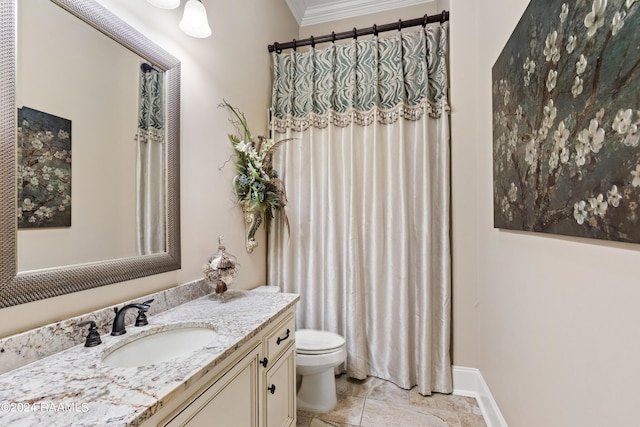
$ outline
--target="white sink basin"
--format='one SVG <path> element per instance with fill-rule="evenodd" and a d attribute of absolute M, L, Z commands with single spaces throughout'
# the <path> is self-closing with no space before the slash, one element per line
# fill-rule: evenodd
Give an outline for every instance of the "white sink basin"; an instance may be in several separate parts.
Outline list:
<path fill-rule="evenodd" d="M 165 362 L 200 349 L 213 342 L 218 335 L 213 328 L 197 326 L 198 327 L 180 327 L 146 335 L 125 344 L 107 353 L 103 358 L 103 362 L 109 366 L 122 368 L 143 366 Z"/>

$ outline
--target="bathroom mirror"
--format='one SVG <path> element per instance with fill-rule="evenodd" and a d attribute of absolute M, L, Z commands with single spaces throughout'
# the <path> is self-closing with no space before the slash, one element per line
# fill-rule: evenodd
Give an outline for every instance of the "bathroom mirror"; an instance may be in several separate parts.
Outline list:
<path fill-rule="evenodd" d="M 0 128 L 0 308 L 173 270 L 180 268 L 179 209 L 179 110 L 180 62 L 96 2 L 88 0 L 15 0 L 1 2 L 0 77 L 0 114 L 2 118 Z M 23 186 L 17 185 L 33 162 L 43 162 L 41 153 L 25 155 L 22 143 L 38 134 L 52 139 L 68 139 L 73 148 L 52 150 L 48 160 L 54 162 L 35 175 L 35 183 L 58 172 L 62 180 L 71 183 L 68 196 L 54 195 L 61 200 L 55 207 L 72 211 L 67 224 L 39 228 L 20 222 L 30 208 L 24 204 Z M 139 147 L 157 145 L 141 143 L 137 124 L 142 70 L 155 72 L 164 103 L 157 117 L 164 125 L 153 134 L 164 143 L 153 174 L 140 174 Z M 141 227 L 135 217 L 140 215 L 133 206 L 140 204 L 140 177 L 144 175 L 159 181 L 160 212 L 159 231 L 153 232 L 160 241 L 150 248 L 135 248 Z M 28 43 L 29 34 L 20 32 L 28 13 L 19 14 L 28 2 L 41 2 L 32 9 L 45 14 L 40 24 L 34 24 L 45 38 Z M 76 24 L 85 28 L 69 31 L 70 42 L 59 43 L 66 49 L 45 58 L 55 48 L 46 46 L 46 34 L 63 33 Z M 39 123 L 48 123 L 55 135 L 33 126 L 26 131 L 22 125 L 31 126 L 25 117 Z M 99 106 L 110 103 L 117 104 L 116 113 L 109 116 Z M 100 206 L 109 211 L 99 220 L 90 212 Z M 127 85 L 133 88 L 122 92 L 130 99 L 126 102 L 113 90 Z M 67 169 L 53 165 L 61 158 L 69 164 Z M 86 39 L 99 39 L 99 44 L 86 46 Z M 65 67 L 67 71 L 56 74 L 51 70 Z M 64 116 L 62 129 L 55 123 Z M 125 246 L 110 252 L 109 246 Z M 93 97 L 80 97 L 88 91 Z M 56 94 L 57 85 L 65 89 Z M 115 237 L 118 232 L 123 234 L 122 240 Z M 50 213 L 43 208 L 39 215 Z M 98 157 L 91 162 L 89 154 Z M 54 21 L 56 14 L 63 21 Z M 106 224 L 113 217 L 112 225 Z"/>

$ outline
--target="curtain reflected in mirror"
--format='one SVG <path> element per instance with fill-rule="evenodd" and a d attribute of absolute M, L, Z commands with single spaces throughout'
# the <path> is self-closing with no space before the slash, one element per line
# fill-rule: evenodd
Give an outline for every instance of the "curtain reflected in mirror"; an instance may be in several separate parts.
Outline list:
<path fill-rule="evenodd" d="M 136 229 L 137 255 L 143 255 L 165 252 L 165 178 L 164 173 L 165 157 L 164 78 L 164 74 L 147 63 L 143 63 L 140 68 L 140 91 L 137 142 L 137 157 L 136 184 L 137 188 L 136 207 Z"/>

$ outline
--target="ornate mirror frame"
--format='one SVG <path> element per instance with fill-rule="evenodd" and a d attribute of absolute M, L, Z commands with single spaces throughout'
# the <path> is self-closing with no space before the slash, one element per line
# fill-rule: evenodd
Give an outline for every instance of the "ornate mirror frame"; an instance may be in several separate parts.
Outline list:
<path fill-rule="evenodd" d="M 167 180 L 166 184 L 167 210 L 167 251 L 163 253 L 102 261 L 23 272 L 17 271 L 16 142 L 16 68 L 17 0 L 2 0 L 0 7 L 0 265 L 0 308 L 16 305 L 178 269 L 181 267 L 180 250 L 179 154 L 180 78 L 180 62 L 99 4 L 89 0 L 50 0 L 156 66 L 165 72 L 167 96 L 166 106 L 167 110 Z"/>

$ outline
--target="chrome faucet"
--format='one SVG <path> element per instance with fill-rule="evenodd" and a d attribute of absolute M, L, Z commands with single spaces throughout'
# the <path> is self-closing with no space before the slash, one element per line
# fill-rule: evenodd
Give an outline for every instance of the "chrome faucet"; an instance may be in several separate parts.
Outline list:
<path fill-rule="evenodd" d="M 115 316 L 112 328 L 111 335 L 116 336 L 121 335 L 126 333 L 125 324 L 124 325 L 126 311 L 132 308 L 135 308 L 139 310 L 135 325 L 138 326 L 143 326 L 148 324 L 145 313 L 149 310 L 150 306 L 149 304 L 155 300 L 153 299 L 140 303 L 127 304 L 120 309 L 114 307 Z"/>

